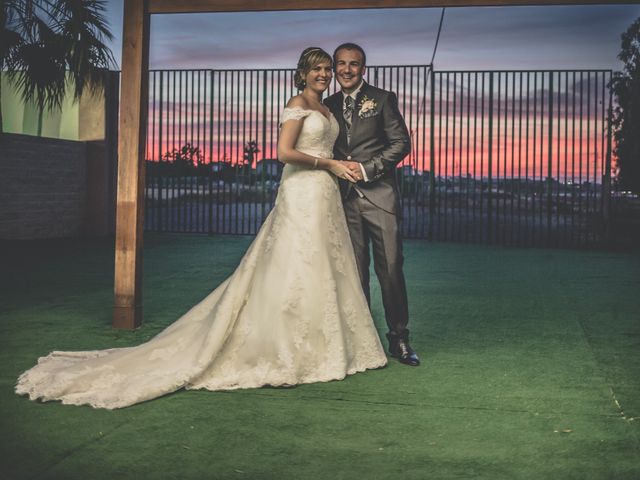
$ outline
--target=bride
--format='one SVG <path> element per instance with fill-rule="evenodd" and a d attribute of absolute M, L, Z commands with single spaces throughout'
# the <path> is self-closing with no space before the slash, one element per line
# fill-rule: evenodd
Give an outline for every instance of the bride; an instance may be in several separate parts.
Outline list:
<path fill-rule="evenodd" d="M 291 99 L 283 112 L 278 150 L 279 158 L 286 163 L 275 205 L 234 273 L 198 304 L 153 339 L 136 347 L 76 352 L 53 351 L 19 377 L 15 392 L 28 395 L 30 399 L 59 400 L 63 403 L 111 409 L 125 407 L 181 389 L 228 390 L 266 386 L 281 386 L 343 379 L 346 375 L 386 365 L 386 358 L 362 291 L 344 214 L 336 176 L 353 182 L 357 179 L 338 161 L 330 158 L 339 127 L 336 120 L 320 101 L 332 78 L 332 58 L 324 50 L 312 47 L 304 50 L 298 63 L 294 81 L 302 93 Z"/>

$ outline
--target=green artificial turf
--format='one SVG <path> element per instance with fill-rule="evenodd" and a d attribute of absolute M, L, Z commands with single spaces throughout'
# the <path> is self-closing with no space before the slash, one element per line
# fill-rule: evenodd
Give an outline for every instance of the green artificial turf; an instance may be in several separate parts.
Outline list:
<path fill-rule="evenodd" d="M 342 381 L 280 389 L 270 388 L 229 392 L 181 391 L 146 403 L 115 411 L 33 402 L 12 393 L 17 376 L 51 350 L 82 350 L 136 345 L 158 333 L 223 280 L 235 267 L 252 238 L 163 235 L 147 235 L 145 247 L 144 325 L 135 332 L 111 330 L 113 241 L 12 242 L 3 244 L 0 268 L 0 479 L 439 479 L 458 478 L 517 479 L 640 479 L 640 254 L 505 248 L 406 241 L 405 248 L 413 346 L 425 362 L 417 369 L 391 362 L 386 368 L 355 375 Z M 381 335 L 385 332 L 379 289 L 374 282 L 372 310 Z"/>

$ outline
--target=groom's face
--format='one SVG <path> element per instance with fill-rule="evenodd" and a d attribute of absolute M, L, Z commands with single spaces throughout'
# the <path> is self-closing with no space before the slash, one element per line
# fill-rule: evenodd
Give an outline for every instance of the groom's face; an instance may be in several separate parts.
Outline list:
<path fill-rule="evenodd" d="M 341 49 L 336 52 L 336 65 L 335 67 L 337 80 L 344 92 L 349 93 L 356 89 L 361 83 L 366 68 L 363 62 L 362 54 L 358 50 L 352 49 Z"/>

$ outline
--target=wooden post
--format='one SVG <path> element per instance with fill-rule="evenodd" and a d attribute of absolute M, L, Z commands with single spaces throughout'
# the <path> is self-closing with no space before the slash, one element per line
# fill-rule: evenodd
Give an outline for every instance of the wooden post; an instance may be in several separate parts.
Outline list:
<path fill-rule="evenodd" d="M 130 329 L 138 327 L 142 320 L 142 250 L 145 167 L 144 163 L 147 119 L 148 87 L 149 16 L 147 0 L 124 0 L 124 18 L 118 156 L 118 172 L 115 253 L 115 300 L 112 327 Z"/>

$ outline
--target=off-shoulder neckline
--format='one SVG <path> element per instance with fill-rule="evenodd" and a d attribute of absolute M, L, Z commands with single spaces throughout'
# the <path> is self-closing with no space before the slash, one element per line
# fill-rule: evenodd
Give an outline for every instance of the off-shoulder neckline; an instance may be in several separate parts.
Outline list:
<path fill-rule="evenodd" d="M 324 115 L 324 113 L 319 110 L 313 109 L 306 109 L 299 106 L 295 106 L 293 107 L 285 107 L 285 109 L 294 110 L 299 110 L 305 112 L 316 112 L 318 113 L 329 122 L 331 121 L 331 117 L 334 116 L 330 109 L 329 112 L 329 116 Z"/>

